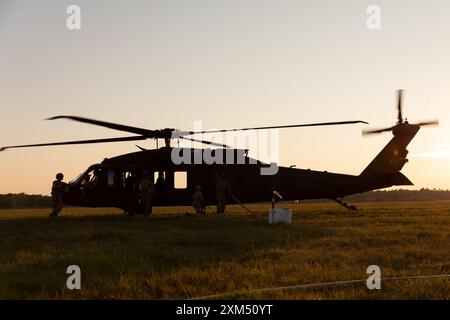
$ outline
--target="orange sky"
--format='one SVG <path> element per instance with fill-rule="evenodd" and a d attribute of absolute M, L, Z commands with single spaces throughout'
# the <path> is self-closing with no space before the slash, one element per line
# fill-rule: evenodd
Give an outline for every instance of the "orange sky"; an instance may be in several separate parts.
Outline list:
<path fill-rule="evenodd" d="M 192 130 L 195 120 L 202 121 L 205 129 L 361 119 L 376 127 L 395 124 L 395 89 L 405 88 L 404 114 L 410 122 L 439 117 L 440 127 L 422 129 L 409 147 L 409 161 L 402 172 L 415 183 L 415 188 L 450 188 L 450 8 L 450 2 L 435 0 L 432 6 L 426 1 L 376 1 L 382 11 L 381 30 L 368 30 L 366 25 L 368 1 L 205 1 L 137 1 L 130 4 L 107 1 L 76 1 L 82 11 L 82 29 L 70 31 L 66 27 L 66 9 L 72 1 L 3 1 L 0 5 L 0 146 L 8 145 L 121 136 L 122 133 L 61 120 L 49 122 L 41 120 L 59 114 L 79 115 L 153 129 L 168 127 Z M 358 174 L 392 137 L 389 133 L 369 138 L 361 138 L 362 124 L 345 127 L 280 130 L 280 164 L 329 171 Z M 112 144 L 10 150 L 0 154 L 0 193 L 19 192 L 48 194 L 51 182 L 56 172 L 63 171 L 68 181 L 93 163 L 101 162 L 103 158 L 138 150 L 132 142 Z M 155 146 L 153 141 L 138 143 L 147 147 Z"/>

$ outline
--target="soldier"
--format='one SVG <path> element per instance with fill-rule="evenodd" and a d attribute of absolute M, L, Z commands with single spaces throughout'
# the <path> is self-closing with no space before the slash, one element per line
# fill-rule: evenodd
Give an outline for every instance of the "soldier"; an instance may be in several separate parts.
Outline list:
<path fill-rule="evenodd" d="M 222 171 L 222 175 L 217 176 L 216 183 L 216 191 L 217 209 L 217 213 L 224 213 L 226 205 L 226 200 L 227 194 L 229 191 L 229 187 L 225 179 L 225 175 Z"/>
<path fill-rule="evenodd" d="M 66 184 L 66 183 L 62 181 L 64 177 L 63 173 L 58 173 L 56 176 L 56 180 L 53 181 L 52 186 L 51 194 L 52 196 L 52 207 L 53 209 L 49 216 L 52 217 L 56 217 L 63 207 L 63 197 Z"/>
<path fill-rule="evenodd" d="M 195 188 L 195 192 L 192 198 L 192 206 L 195 208 L 197 216 L 198 215 L 205 215 L 206 208 L 205 207 L 204 199 L 203 195 L 201 191 L 201 187 L 200 185 L 196 185 Z"/>
<path fill-rule="evenodd" d="M 139 187 L 140 199 L 142 202 L 144 206 L 144 215 L 147 216 L 152 214 L 152 206 L 153 186 L 153 182 L 149 171 L 144 171 L 143 175 L 139 183 Z"/>

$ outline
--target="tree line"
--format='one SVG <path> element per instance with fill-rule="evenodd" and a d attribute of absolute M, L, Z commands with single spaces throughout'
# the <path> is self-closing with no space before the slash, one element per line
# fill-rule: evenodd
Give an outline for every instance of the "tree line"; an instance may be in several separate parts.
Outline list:
<path fill-rule="evenodd" d="M 430 189 L 423 188 L 419 190 L 407 190 L 403 189 L 393 190 L 382 190 L 372 191 L 364 193 L 352 195 L 345 198 L 347 200 L 351 202 L 380 202 L 387 201 L 385 202 L 396 201 L 441 201 L 450 200 L 450 190 Z"/>
<path fill-rule="evenodd" d="M 11 194 L 0 194 L 0 209 L 14 209 L 37 208 L 51 208 L 51 197 L 42 195 L 30 195 L 23 193 L 15 194 L 9 193 Z"/>

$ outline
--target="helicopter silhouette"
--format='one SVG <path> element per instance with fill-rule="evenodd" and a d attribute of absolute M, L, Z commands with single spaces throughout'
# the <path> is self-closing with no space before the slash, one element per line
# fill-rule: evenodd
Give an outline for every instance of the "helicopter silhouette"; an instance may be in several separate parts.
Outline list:
<path fill-rule="evenodd" d="M 65 119 L 136 134 L 132 136 L 86 140 L 21 145 L 2 147 L 0 151 L 15 148 L 88 144 L 144 140 L 149 139 L 164 140 L 165 145 L 156 149 L 147 150 L 141 147 L 139 151 L 105 159 L 100 163 L 92 165 L 68 184 L 64 196 L 64 203 L 77 206 L 96 207 L 118 207 L 131 215 L 144 212 L 144 207 L 139 200 L 138 182 L 145 172 L 150 172 L 153 178 L 154 188 L 152 199 L 152 206 L 190 206 L 195 187 L 201 185 L 206 205 L 216 205 L 215 185 L 218 179 L 225 179 L 228 187 L 227 203 L 235 204 L 263 202 L 269 202 L 275 192 L 282 195 L 283 200 L 330 199 L 351 210 L 357 209 L 344 201 L 344 197 L 352 194 L 401 185 L 412 185 L 411 181 L 400 172 L 407 161 L 407 152 L 406 148 L 422 126 L 439 124 L 437 120 L 410 124 L 402 115 L 402 90 L 398 90 L 398 122 L 390 127 L 362 131 L 366 135 L 392 131 L 393 138 L 359 175 L 350 175 L 279 166 L 276 174 L 268 175 L 261 174 L 261 170 L 271 165 L 247 156 L 248 150 L 232 148 L 227 145 L 202 139 L 194 139 L 191 135 L 235 131 L 259 130 L 355 124 L 368 122 L 359 120 L 242 128 L 194 131 L 187 131 L 171 128 L 152 130 L 75 116 L 56 116 L 46 120 Z M 174 163 L 173 158 L 174 153 L 193 157 L 207 153 L 225 161 L 217 163 Z M 182 148 L 173 148 L 170 142 L 175 139 L 181 139 L 216 147 L 216 149 Z M 176 177 L 180 177 L 184 180 L 181 187 L 175 184 Z M 231 157 L 234 161 L 226 161 Z"/>

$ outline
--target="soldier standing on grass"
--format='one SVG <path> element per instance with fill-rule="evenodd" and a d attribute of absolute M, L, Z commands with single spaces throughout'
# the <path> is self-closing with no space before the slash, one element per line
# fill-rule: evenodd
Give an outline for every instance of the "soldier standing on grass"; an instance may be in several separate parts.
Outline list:
<path fill-rule="evenodd" d="M 140 199 L 142 202 L 144 206 L 144 216 L 148 216 L 152 214 L 152 209 L 153 187 L 153 182 L 149 171 L 145 171 L 139 183 L 139 187 Z"/>
<path fill-rule="evenodd" d="M 52 197 L 52 209 L 53 209 L 49 216 L 52 217 L 57 217 L 59 212 L 62 210 L 63 206 L 63 197 L 65 188 L 67 184 L 66 183 L 62 181 L 64 177 L 65 176 L 61 173 L 56 174 L 56 180 L 53 181 L 51 193 Z"/>
<path fill-rule="evenodd" d="M 226 205 L 227 194 L 231 191 L 226 181 L 224 172 L 221 173 L 221 174 L 217 176 L 216 181 L 216 191 L 217 209 L 217 213 L 224 213 Z"/>
<path fill-rule="evenodd" d="M 198 215 L 205 215 L 206 210 L 205 205 L 203 194 L 201 190 L 201 186 L 196 184 L 195 189 L 196 190 L 192 198 L 192 206 L 195 208 L 197 216 Z"/>

